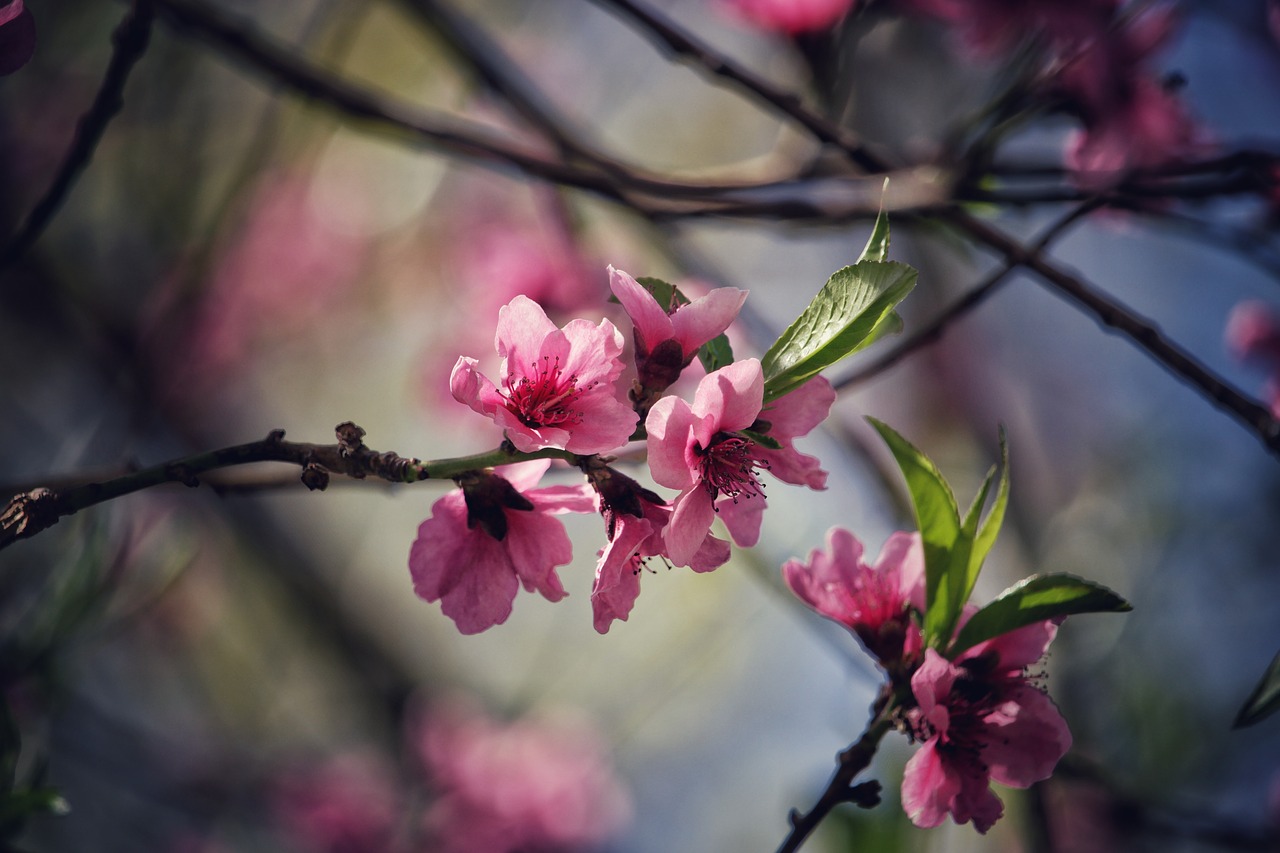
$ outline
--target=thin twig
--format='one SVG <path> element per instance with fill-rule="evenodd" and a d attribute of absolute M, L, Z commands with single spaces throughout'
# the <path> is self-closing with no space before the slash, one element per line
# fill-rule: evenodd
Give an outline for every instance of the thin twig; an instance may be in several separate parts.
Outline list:
<path fill-rule="evenodd" d="M 144 54 L 148 45 L 153 15 L 152 0 L 134 0 L 132 7 L 118 26 L 112 37 L 114 48 L 104 79 L 89 110 L 81 117 L 69 148 L 51 185 L 34 207 L 18 231 L 0 253 L 0 270 L 9 267 L 31 247 L 44 231 L 66 198 L 76 180 L 88 165 L 97 146 L 110 122 L 123 107 L 123 90 L 133 68 Z"/>
<path fill-rule="evenodd" d="M 0 515 L 0 549 L 20 539 L 32 537 L 65 517 L 87 508 L 141 490 L 168 483 L 180 483 L 192 487 L 200 485 L 199 475 L 214 470 L 262 462 L 282 462 L 302 468 L 301 482 L 314 491 L 327 488 L 331 473 L 362 479 L 371 476 L 393 483 L 410 483 L 428 479 L 450 479 L 466 472 L 528 459 L 563 458 L 572 461 L 578 458 L 559 449 L 547 449 L 519 454 L 502 449 L 472 456 L 426 462 L 389 452 L 376 452 L 363 445 L 364 430 L 349 421 L 336 427 L 338 443 L 330 445 L 283 441 L 284 430 L 275 430 L 264 439 L 181 458 L 99 482 L 89 482 L 56 491 L 43 486 L 13 497 Z"/>

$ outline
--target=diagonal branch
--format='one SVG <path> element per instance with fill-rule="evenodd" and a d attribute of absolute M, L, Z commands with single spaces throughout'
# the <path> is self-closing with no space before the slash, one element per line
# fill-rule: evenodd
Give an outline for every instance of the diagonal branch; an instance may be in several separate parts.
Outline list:
<path fill-rule="evenodd" d="M 0 252 L 0 270 L 9 267 L 31 247 L 44 231 L 69 193 L 75 181 L 87 166 L 108 125 L 123 107 L 123 90 L 133 68 L 143 55 L 148 45 L 153 15 L 151 0 L 136 0 L 113 34 L 114 50 L 102 83 L 88 111 L 81 117 L 69 148 L 50 187 L 36 204 L 17 232 Z"/>

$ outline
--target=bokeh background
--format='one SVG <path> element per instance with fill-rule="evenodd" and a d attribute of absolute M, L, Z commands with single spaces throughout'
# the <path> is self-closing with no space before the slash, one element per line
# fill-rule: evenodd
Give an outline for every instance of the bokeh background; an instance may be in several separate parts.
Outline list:
<path fill-rule="evenodd" d="M 1044 667 L 1077 744 L 1055 779 L 1028 792 L 1002 791 L 1007 817 L 985 838 L 967 826 L 915 831 L 901 814 L 895 789 L 910 746 L 891 737 L 872 768 L 887 790 L 880 809 L 833 816 L 808 850 L 1274 850 L 1280 814 L 1280 721 L 1232 732 L 1232 719 L 1280 645 L 1280 467 L 1258 440 L 1136 349 L 1026 276 L 1017 276 L 931 346 L 843 392 L 827 426 L 801 444 L 832 472 L 828 492 L 773 486 L 761 544 L 710 575 L 656 568 L 629 619 L 598 636 L 588 605 L 600 519 L 569 517 L 576 560 L 560 572 L 570 597 L 555 605 L 523 592 L 508 623 L 469 638 L 412 591 L 406 559 L 418 525 L 446 486 L 347 482 L 311 494 L 286 470 L 267 468 L 222 477 L 220 488 L 162 487 L 85 512 L 0 553 L 0 637 L 8 729 L 22 739 L 17 777 L 56 787 L 70 812 L 29 819 L 20 850 L 220 851 L 377 849 L 380 829 L 343 825 L 343 807 L 412 837 L 439 794 L 423 764 L 425 719 L 458 702 L 495 726 L 529 720 L 578 733 L 619 789 L 588 848 L 615 851 L 772 850 L 786 834 L 788 809 L 809 807 L 825 785 L 836 753 L 860 734 L 880 678 L 853 638 L 806 610 L 780 587 L 779 564 L 819 546 L 829 526 L 848 526 L 875 552 L 891 530 L 908 526 L 897 477 L 862 416 L 886 419 L 926 451 L 966 497 L 997 457 L 997 426 L 1009 430 L 1013 512 L 977 592 L 987 598 L 1032 571 L 1070 571 L 1107 584 L 1134 603 L 1133 613 L 1069 619 Z M 519 292 L 536 297 L 561 324 L 572 316 L 624 318 L 607 302 L 606 264 L 700 288 L 723 283 L 750 289 L 749 316 L 732 331 L 738 355 L 762 352 L 834 270 L 857 258 L 871 223 L 705 218 L 655 222 L 621 204 L 432 151 L 263 79 L 215 44 L 160 19 L 125 91 L 125 102 L 44 236 L 0 277 L 0 478 L 9 493 L 253 440 L 282 427 L 293 440 L 331 442 L 334 424 L 355 420 L 371 447 L 426 459 L 482 451 L 501 437 L 447 393 L 447 374 L 460 353 L 492 360 L 496 309 Z M 773 113 L 664 56 L 618 17 L 586 0 L 474 0 L 462 6 L 585 137 L 620 159 L 684 180 L 763 179 L 823 166 L 815 144 Z M 1244 298 L 1280 304 L 1280 253 L 1265 197 L 1242 195 L 1088 217 L 1053 246 L 1052 256 L 1145 316 L 1243 390 L 1262 395 L 1266 374 L 1232 359 L 1222 339 L 1230 309 Z M 974 57 L 945 25 L 874 4 L 830 36 L 826 109 L 902 163 L 936 163 L 1009 76 L 1007 61 Z M 552 152 L 491 94 L 432 21 L 395 0 L 226 1 L 219 8 L 312 62 L 395 100 L 470 119 L 541 152 Z M 0 223 L 9 234 L 45 190 L 103 76 L 126 4 L 91 0 L 29 0 L 40 38 L 32 62 L 0 82 Z M 1185 79 L 1180 98 L 1222 150 L 1280 145 L 1280 53 L 1263 2 L 1181 2 L 1179 26 L 1152 63 Z M 910 334 L 993 270 L 993 260 L 924 218 L 894 218 L 891 256 L 919 267 L 921 284 L 901 309 Z M 781 85 L 811 94 L 815 55 L 706 1 L 660 3 L 682 25 Z M 1075 122 L 1049 114 L 1001 140 L 1002 162 L 1059 167 Z M 1062 204 L 974 208 L 1026 240 L 1063 215 Z"/>

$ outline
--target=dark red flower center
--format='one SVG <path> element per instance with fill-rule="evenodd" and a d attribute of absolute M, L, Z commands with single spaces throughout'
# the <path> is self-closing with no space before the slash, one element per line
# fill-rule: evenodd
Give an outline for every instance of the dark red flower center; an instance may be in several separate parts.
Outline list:
<path fill-rule="evenodd" d="M 560 427 L 581 423 L 584 414 L 574 406 L 596 383 L 579 388 L 577 374 L 565 374 L 558 358 L 545 357 L 532 363 L 530 373 L 514 381 L 509 377 L 505 380 L 507 407 L 527 427 Z"/>
<path fill-rule="evenodd" d="M 768 463 L 758 455 L 758 445 L 742 437 L 725 433 L 718 433 L 707 448 L 699 448 L 699 469 L 703 483 L 713 500 L 720 495 L 729 496 L 736 503 L 739 497 L 748 498 L 764 494 L 764 487 L 756 475 L 756 468 L 769 468 Z"/>

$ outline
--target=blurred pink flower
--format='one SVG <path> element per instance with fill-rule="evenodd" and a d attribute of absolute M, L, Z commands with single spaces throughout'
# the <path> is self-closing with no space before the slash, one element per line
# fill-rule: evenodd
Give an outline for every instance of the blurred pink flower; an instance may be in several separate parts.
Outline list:
<path fill-rule="evenodd" d="M 831 528 L 826 537 L 827 551 L 813 550 L 807 563 L 792 559 L 782 566 L 783 578 L 793 593 L 817 612 L 850 629 L 886 669 L 899 669 L 905 655 L 920 651 L 920 634 L 911 619 L 911 607 L 924 608 L 924 557 L 919 533 L 895 532 L 885 543 L 875 565 L 865 564 L 863 544 L 844 528 Z"/>
<path fill-rule="evenodd" d="M 595 629 L 601 634 L 606 633 L 614 619 L 626 620 L 639 594 L 639 580 L 646 558 L 655 557 L 664 558 L 662 535 L 671 517 L 671 509 L 640 495 L 639 500 L 640 516 L 614 510 L 602 504 L 609 540 L 600 553 L 591 595 Z M 708 533 L 688 563 L 695 572 L 708 572 L 724 564 L 730 557 L 730 544 Z"/>
<path fill-rule="evenodd" d="M 383 853 L 404 848 L 395 844 L 396 829 L 403 805 L 391 770 L 373 756 L 361 753 L 348 753 L 316 767 L 299 768 L 285 773 L 275 780 L 272 807 L 277 821 L 293 843 L 309 853 Z"/>
<path fill-rule="evenodd" d="M 626 443 L 639 417 L 617 395 L 614 383 L 624 368 L 620 357 L 623 337 L 608 319 L 596 326 L 581 318 L 570 321 L 562 330 L 555 327 L 538 303 L 519 295 L 499 311 L 496 346 L 502 362 L 503 387 L 501 391 L 479 371 L 476 358 L 459 357 L 450 380 L 454 398 L 494 420 L 521 452 L 555 446 L 579 454 L 605 453 Z"/>
<path fill-rule="evenodd" d="M 469 707 L 453 707 L 429 713 L 419 726 L 419 754 L 440 795 L 423 820 L 426 830 L 442 853 L 514 853 L 518 851 L 572 851 L 602 847 L 631 817 L 630 799 L 607 762 L 605 751 L 585 721 L 576 719 L 558 724 L 527 719 L 503 726 Z"/>
<path fill-rule="evenodd" d="M 919 14 L 935 18 L 955 27 L 963 43 L 975 56 L 990 58 L 1006 53 L 1028 38 L 1039 36 L 1054 52 L 1085 43 L 1104 31 L 1120 4 L 1117 0 L 981 0 L 897 0 L 899 6 Z"/>
<path fill-rule="evenodd" d="M 700 347 L 723 333 L 737 316 L 747 296 L 747 291 L 729 287 L 717 288 L 685 305 L 663 307 L 652 294 L 627 273 L 609 266 L 610 288 L 626 311 L 634 326 L 635 355 L 639 382 L 642 389 L 655 394 L 669 387 L 695 358 Z"/>
<path fill-rule="evenodd" d="M 723 5 L 732 13 L 763 29 L 774 30 L 789 34 L 825 29 L 832 26 L 857 6 L 857 0 L 722 0 Z"/>
<path fill-rule="evenodd" d="M 25 8 L 23 0 L 13 0 L 0 7 L 0 76 L 11 74 L 27 64 L 34 54 L 36 43 L 36 30 L 34 17 L 29 9 Z"/>
<path fill-rule="evenodd" d="M 443 613 L 454 620 L 462 634 L 474 634 L 507 620 L 520 584 L 531 592 L 536 591 L 552 602 L 561 600 L 566 594 L 555 569 L 572 561 L 572 545 L 562 523 L 551 515 L 561 512 L 589 512 L 594 508 L 593 497 L 587 488 L 566 486 L 534 488 L 549 466 L 549 460 L 536 460 L 505 467 L 503 476 L 480 473 L 434 503 L 430 516 L 421 524 L 408 558 L 415 594 L 429 602 L 441 601 Z"/>
<path fill-rule="evenodd" d="M 1252 300 L 1247 300 L 1236 305 L 1229 316 L 1225 332 L 1225 338 L 1228 349 L 1236 358 L 1257 363 L 1269 370 L 1271 375 L 1264 388 L 1264 396 L 1273 416 L 1280 419 L 1280 313 L 1263 302 Z"/>
<path fill-rule="evenodd" d="M 986 833 L 1004 812 L 1002 802 L 989 788 L 990 779 L 1012 787 L 1023 788 L 1048 777 L 1072 743 L 1071 735 L 1055 704 L 1025 675 L 1025 668 L 1039 660 L 1057 631 L 1053 621 L 1033 624 L 975 646 L 950 662 L 932 649 L 926 649 L 924 660 L 910 680 L 917 706 L 907 713 L 914 737 L 924 743 L 905 767 L 901 793 L 904 810 L 918 827 L 940 826 L 949 812 L 958 825 L 971 821 L 980 833 Z"/>

